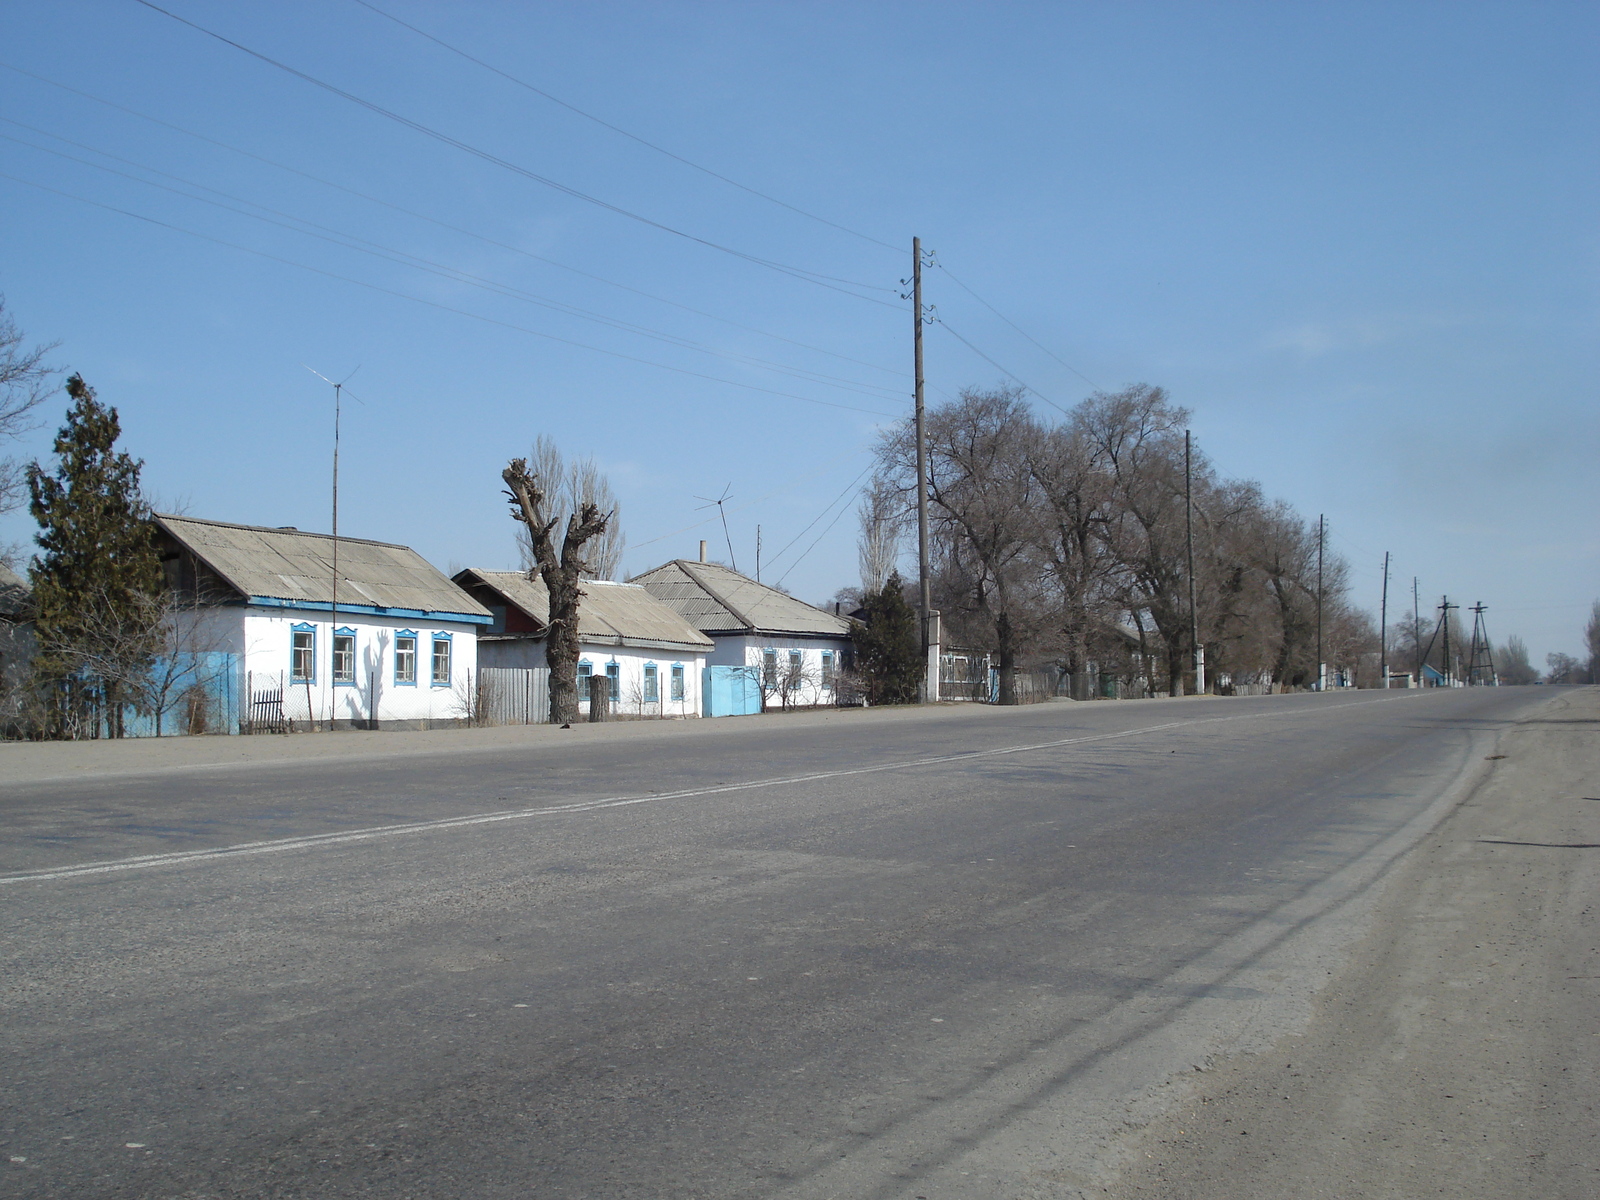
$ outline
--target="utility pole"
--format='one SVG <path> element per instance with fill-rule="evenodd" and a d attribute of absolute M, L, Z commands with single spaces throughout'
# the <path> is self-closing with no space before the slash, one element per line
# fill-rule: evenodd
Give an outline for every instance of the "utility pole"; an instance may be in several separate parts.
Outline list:
<path fill-rule="evenodd" d="M 1442 662 L 1444 682 L 1443 686 L 1450 687 L 1452 682 L 1449 630 L 1449 612 L 1461 606 L 1449 604 L 1447 595 L 1442 598 L 1440 609 L 1442 633 L 1443 637 L 1442 650 L 1443 658 Z"/>
<path fill-rule="evenodd" d="M 1195 692 L 1202 695 L 1206 690 L 1204 658 L 1204 651 L 1199 639 L 1196 599 L 1192 521 L 1191 432 L 1185 429 L 1185 488 L 1188 597 L 1190 616 L 1192 657 L 1195 677 Z"/>
<path fill-rule="evenodd" d="M 1424 684 L 1422 673 L 1423 661 L 1423 651 L 1420 639 L 1420 601 L 1419 582 L 1418 578 L 1414 577 L 1413 585 L 1414 601 L 1413 613 L 1414 617 L 1414 643 L 1417 657 L 1416 668 L 1415 685 L 1420 689 Z"/>
<path fill-rule="evenodd" d="M 1387 591 L 1389 576 L 1390 552 L 1385 552 L 1380 611 L 1380 676 L 1384 691 L 1389 689 L 1389 674 L 1387 664 Z"/>
<path fill-rule="evenodd" d="M 761 577 L 762 530 L 760 524 L 758 524 L 756 530 L 755 569 L 755 579 L 759 584 Z"/>
<path fill-rule="evenodd" d="M 1475 620 L 1468 665 L 1466 675 L 1466 682 L 1470 685 L 1479 683 L 1479 671 L 1487 672 L 1487 678 L 1484 682 L 1488 685 L 1499 686 L 1492 658 L 1492 646 L 1488 637 L 1484 615 L 1486 608 L 1480 600 L 1471 610 L 1475 615 Z M 1480 648 L 1482 663 L 1480 667 Z"/>
<path fill-rule="evenodd" d="M 929 702 L 938 698 L 938 663 L 929 663 L 931 604 L 929 569 L 928 477 L 925 420 L 923 347 L 923 310 L 921 296 L 921 257 L 920 238 L 913 237 L 912 297 L 914 314 L 914 366 L 919 584 L 919 622 L 921 629 L 921 643 L 925 665 L 922 698 Z"/>
<path fill-rule="evenodd" d="M 1316 638 L 1317 642 L 1317 665 L 1318 669 L 1316 690 L 1320 692 L 1325 690 L 1325 666 L 1323 660 L 1323 574 L 1325 523 L 1323 515 L 1319 515 L 1317 546 Z"/>

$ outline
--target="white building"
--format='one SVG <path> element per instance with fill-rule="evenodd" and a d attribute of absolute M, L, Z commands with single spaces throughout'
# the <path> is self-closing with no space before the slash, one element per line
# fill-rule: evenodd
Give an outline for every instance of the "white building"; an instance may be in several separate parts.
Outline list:
<path fill-rule="evenodd" d="M 765 708 L 802 707 L 834 704 L 836 677 L 854 658 L 849 619 L 826 612 L 724 566 L 703 561 L 674 560 L 635 577 L 631 582 L 639 584 L 716 643 L 707 665 L 746 668 L 759 678 Z"/>
<path fill-rule="evenodd" d="M 242 703 L 241 722 L 271 720 L 274 695 L 281 701 L 281 717 L 301 728 L 427 728 L 459 723 L 469 714 L 477 663 L 477 633 L 492 620 L 489 612 L 408 547 L 352 538 L 160 515 L 154 519 L 168 580 L 179 600 L 177 650 L 197 656 L 229 655 Z"/>
<path fill-rule="evenodd" d="M 713 642 L 641 586 L 600 580 L 583 580 L 579 612 L 580 659 L 578 663 L 580 711 L 587 712 L 590 675 L 608 676 L 613 711 L 623 716 L 694 717 L 702 713 L 702 677 Z M 468 569 L 455 574 L 452 581 L 486 607 L 494 619 L 479 641 L 479 661 L 484 668 L 546 668 L 545 650 L 549 616 L 549 594 L 542 580 L 527 573 Z"/>

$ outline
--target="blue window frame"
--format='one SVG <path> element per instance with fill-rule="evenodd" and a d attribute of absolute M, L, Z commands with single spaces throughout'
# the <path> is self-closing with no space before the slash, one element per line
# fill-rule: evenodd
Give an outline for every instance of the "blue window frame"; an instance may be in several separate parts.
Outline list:
<path fill-rule="evenodd" d="M 436 632 L 432 636 L 431 679 L 432 687 L 446 687 L 451 685 L 452 657 L 452 637 L 450 633 Z"/>
<path fill-rule="evenodd" d="M 681 663 L 675 663 L 671 665 L 670 686 L 670 696 L 673 701 L 680 702 L 686 699 L 685 682 L 685 666 Z"/>
<path fill-rule="evenodd" d="M 660 699 L 658 668 L 654 662 L 646 662 L 643 668 L 643 697 L 645 703 L 658 703 Z"/>
<path fill-rule="evenodd" d="M 777 688 L 777 653 L 775 649 L 764 649 L 762 653 L 762 685 L 769 690 Z"/>
<path fill-rule="evenodd" d="M 298 623 L 291 626 L 291 666 L 290 677 L 292 682 L 315 682 L 316 646 L 316 633 L 315 626 L 305 623 Z"/>
<path fill-rule="evenodd" d="M 609 693 L 611 702 L 616 705 L 620 700 L 620 665 L 615 659 L 606 664 L 605 673 L 609 681 Z"/>
<path fill-rule="evenodd" d="M 804 675 L 803 664 L 803 653 L 798 650 L 790 650 L 788 657 L 788 673 L 786 679 L 787 687 L 791 690 L 799 689 Z"/>
<path fill-rule="evenodd" d="M 831 650 L 822 651 L 821 658 L 820 686 L 825 689 L 830 689 L 834 686 L 835 668 L 835 653 Z"/>
<path fill-rule="evenodd" d="M 356 682 L 356 630 L 348 627 L 339 627 L 334 630 L 332 644 L 332 681 L 335 686 L 354 686 Z"/>
<path fill-rule="evenodd" d="M 395 633 L 394 667 L 394 684 L 401 686 L 415 686 L 417 682 L 417 666 L 418 634 L 411 630 L 400 630 Z"/>

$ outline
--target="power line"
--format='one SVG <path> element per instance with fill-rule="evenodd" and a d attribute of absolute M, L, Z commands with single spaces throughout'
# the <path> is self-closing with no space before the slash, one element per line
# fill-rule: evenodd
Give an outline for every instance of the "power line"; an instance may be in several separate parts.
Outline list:
<path fill-rule="evenodd" d="M 1068 410 L 1033 387 L 985 353 L 948 325 L 944 318 L 939 318 L 935 323 L 942 327 L 975 354 L 1007 376 L 1027 391 L 1032 393 L 1066 415 L 1071 415 Z"/>
<path fill-rule="evenodd" d="M 194 188 L 255 208 L 286 220 L 279 221 L 198 196 L 1 133 L 3 139 L 86 166 L 297 233 L 498 294 L 634 334 L 731 361 L 754 365 L 799 379 L 879 399 L 898 398 L 890 387 L 855 381 L 751 356 L 729 353 L 683 337 L 631 323 L 477 275 L 326 226 L 257 203 L 64 138 L 58 140 Z M 33 128 L 0 116 L 0 121 L 26 128 Z M 310 227 L 302 230 L 288 221 Z"/>
<path fill-rule="evenodd" d="M 814 526 L 862 480 L 875 464 L 869 463 L 868 467 L 861 472 L 841 493 L 827 504 L 821 512 L 815 517 L 781 549 L 769 559 L 769 563 L 775 563 Z"/>
<path fill-rule="evenodd" d="M 809 219 L 899 254 L 901 248 L 800 208 L 710 169 L 588 112 L 441 39 L 387 12 L 366 0 L 353 0 L 358 4 L 451 52 L 535 94 L 611 131 L 717 180 Z"/>
<path fill-rule="evenodd" d="M 1 178 L 189 236 L 376 292 L 540 338 L 672 372 L 757 392 L 845 410 L 895 419 L 895 414 L 827 401 L 714 376 L 569 339 L 412 295 L 239 244 L 6 173 L 0 173 Z"/>
<path fill-rule="evenodd" d="M 833 519 L 810 545 L 791 565 L 777 581 L 779 586 L 821 542 L 849 509 L 847 505 L 840 509 Z M 857 483 L 868 472 L 864 471 L 857 478 Z M 867 470 L 872 470 L 870 465 Z"/>
<path fill-rule="evenodd" d="M 950 279 L 995 315 L 1062 366 L 1082 379 L 1097 391 L 1104 391 L 1101 387 L 1075 367 L 1066 362 L 1046 347 L 949 271 L 942 263 L 936 263 Z"/>
<path fill-rule="evenodd" d="M 538 173 L 434 128 L 344 90 L 158 6 L 149 0 L 133 0 L 138 4 L 236 49 L 258 60 L 414 131 L 564 194 L 656 229 L 783 274 L 869 302 L 896 309 L 902 306 L 849 290 L 854 287 L 890 292 L 894 289 L 826 275 L 768 259 L 709 240 L 624 208 Z"/>
<path fill-rule="evenodd" d="M 768 338 L 891 375 L 903 376 L 905 371 L 859 359 L 737 321 L 604 277 L 453 224 L 275 160 L 13 65 L 0 60 L 0 67 L 61 90 L 252 160 L 486 244 L 677 309 Z M 32 130 L 72 145 L 82 145 L 43 130 Z"/>

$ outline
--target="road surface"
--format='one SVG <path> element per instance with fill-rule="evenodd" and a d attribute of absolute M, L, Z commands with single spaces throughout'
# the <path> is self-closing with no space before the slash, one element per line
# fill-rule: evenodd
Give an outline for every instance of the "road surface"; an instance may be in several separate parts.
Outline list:
<path fill-rule="evenodd" d="M 1480 787 L 1507 732 L 1549 708 L 1547 688 L 854 712 L 668 725 L 627 736 L 540 729 L 524 743 L 392 758 L 270 762 L 0 784 L 0 891 L 5 1041 L 0 1062 L 0 1181 L 8 1197 L 98 1197 L 1010 1197 L 1103 1195 L 1121 1170 L 1162 1162 L 1179 1175 L 1135 1180 L 1166 1195 L 1189 1166 L 1169 1119 L 1195 1100 L 1195 1084 L 1305 1031 L 1384 911 L 1379 897 L 1403 856 Z"/>

